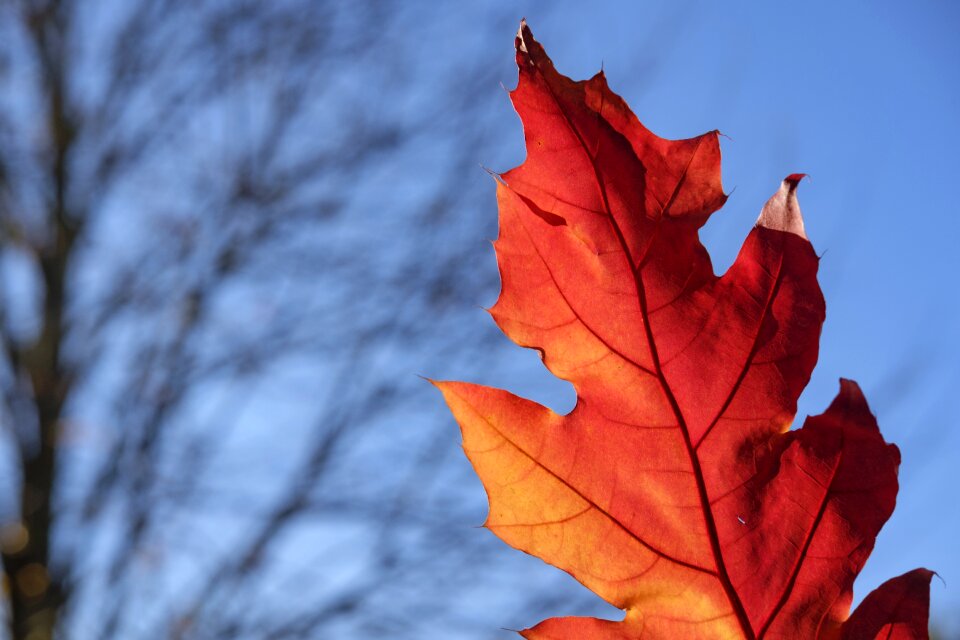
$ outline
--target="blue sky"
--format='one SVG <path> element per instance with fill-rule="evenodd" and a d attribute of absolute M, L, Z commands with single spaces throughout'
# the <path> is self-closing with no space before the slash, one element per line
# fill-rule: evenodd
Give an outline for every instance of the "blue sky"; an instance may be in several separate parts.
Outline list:
<path fill-rule="evenodd" d="M 799 190 L 807 231 L 822 259 L 820 278 L 828 306 L 819 364 L 801 401 L 798 418 L 823 411 L 836 392 L 839 376 L 853 378 L 862 385 L 887 439 L 900 445 L 903 458 L 898 508 L 878 539 L 876 549 L 856 585 L 856 600 L 885 579 L 922 565 L 935 570 L 944 578 L 933 582 L 932 616 L 941 629 L 960 634 L 960 555 L 955 551 L 960 534 L 960 435 L 956 417 L 960 411 L 960 306 L 957 185 L 960 172 L 960 5 L 944 2 L 745 3 L 643 1 L 587 4 L 519 2 L 516 16 L 525 16 L 560 71 L 577 79 L 593 75 L 602 63 L 612 88 L 623 96 L 648 127 L 665 137 L 686 137 L 716 128 L 723 132 L 724 185 L 733 196 L 702 232 L 719 273 L 729 265 L 763 204 L 787 173 L 802 172 L 812 176 Z M 479 381 L 506 387 L 562 410 L 573 405 L 572 390 L 551 378 L 531 353 L 504 349 L 510 381 L 490 376 Z M 503 171 L 524 158 L 518 119 L 499 157 L 484 162 Z M 510 36 L 505 34 L 503 46 L 488 53 L 506 87 L 515 85 Z M 478 310 L 478 327 L 490 321 Z M 466 18 L 457 28 L 472 29 Z M 505 95 L 502 108 L 511 112 Z"/>

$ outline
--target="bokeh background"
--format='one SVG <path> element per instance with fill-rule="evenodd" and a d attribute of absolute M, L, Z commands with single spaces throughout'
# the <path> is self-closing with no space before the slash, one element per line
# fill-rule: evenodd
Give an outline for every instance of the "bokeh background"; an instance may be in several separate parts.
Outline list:
<path fill-rule="evenodd" d="M 503 88 L 514 86 L 513 35 L 523 15 L 564 74 L 583 79 L 600 69 L 651 129 L 669 138 L 722 130 L 727 203 L 702 232 L 719 272 L 729 265 L 764 201 L 789 172 L 809 173 L 800 193 L 809 235 L 819 253 L 828 312 L 818 365 L 797 417 L 825 409 L 842 375 L 860 381 L 887 437 L 902 448 L 900 501 L 855 588 L 857 600 L 885 579 L 918 566 L 933 568 L 932 628 L 939 638 L 960 638 L 960 430 L 960 320 L 957 184 L 960 173 L 960 5 L 944 0 L 783 3 L 709 2 L 388 2 L 372 0 L 1 0 L 0 11 L 0 534 L 6 632 L 15 640 L 54 638 L 503 638 L 552 614 L 618 615 L 561 571 L 510 549 L 484 530 L 485 494 L 462 454 L 456 425 L 422 375 L 502 386 L 563 411 L 573 406 L 572 389 L 546 373 L 535 354 L 509 344 L 483 311 L 497 296 L 494 184 L 480 165 L 503 171 L 523 161 L 521 127 Z"/>

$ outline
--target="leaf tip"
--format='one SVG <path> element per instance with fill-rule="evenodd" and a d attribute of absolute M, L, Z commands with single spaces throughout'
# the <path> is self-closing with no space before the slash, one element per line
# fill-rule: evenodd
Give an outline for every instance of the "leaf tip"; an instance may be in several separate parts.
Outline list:
<path fill-rule="evenodd" d="M 528 53 L 528 51 L 525 38 L 533 35 L 527 24 L 525 16 L 521 20 L 515 39 L 515 47 L 518 53 Z"/>
<path fill-rule="evenodd" d="M 853 410 L 870 412 L 866 399 L 858 383 L 853 380 L 840 377 L 839 381 L 840 389 L 837 395 L 831 404 L 831 409 L 835 409 L 849 411 Z"/>
<path fill-rule="evenodd" d="M 857 395 L 863 398 L 862 390 L 857 382 L 851 379 L 840 377 L 839 379 L 840 391 L 841 395 L 845 394 L 850 395 Z"/>
<path fill-rule="evenodd" d="M 423 378 L 442 393 L 449 406 L 457 396 L 456 389 L 464 383 L 461 383 L 445 380 L 438 380 L 430 378 Z"/>
<path fill-rule="evenodd" d="M 809 174 L 803 173 L 793 173 L 786 176 L 782 181 L 794 188 L 805 178 L 809 178 Z"/>
<path fill-rule="evenodd" d="M 515 39 L 516 60 L 518 67 L 522 69 L 528 66 L 537 66 L 546 65 L 552 70 L 552 66 L 543 48 L 536 40 L 532 32 L 524 17 L 521 21 Z"/>
<path fill-rule="evenodd" d="M 481 169 L 485 172 L 491 177 L 498 183 L 503 183 L 502 174 L 482 164 L 480 164 Z"/>
<path fill-rule="evenodd" d="M 868 595 L 864 599 L 844 624 L 842 630 L 842 640 L 854 640 L 860 638 L 889 637 L 906 638 L 928 638 L 928 628 L 931 579 L 936 573 L 924 568 L 919 568 L 888 580 Z"/>
<path fill-rule="evenodd" d="M 852 429 L 851 433 L 869 433 L 871 438 L 876 437 L 882 439 L 877 421 L 858 383 L 850 379 L 840 378 L 840 390 L 824 414 L 822 415 L 847 429 Z M 889 454 L 892 458 L 895 465 L 899 465 L 900 459 L 899 449 L 894 445 L 888 443 Z"/>
<path fill-rule="evenodd" d="M 799 183 L 807 174 L 795 173 L 789 175 L 783 180 L 779 189 L 765 204 L 757 221 L 757 225 L 766 228 L 791 233 L 807 239 L 802 216 L 796 193 Z"/>

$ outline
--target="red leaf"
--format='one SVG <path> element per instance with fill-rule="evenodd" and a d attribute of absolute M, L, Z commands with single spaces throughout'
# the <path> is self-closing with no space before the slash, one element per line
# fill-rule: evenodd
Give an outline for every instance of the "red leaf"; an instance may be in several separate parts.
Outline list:
<path fill-rule="evenodd" d="M 857 640 L 863 638 L 882 638 L 888 640 L 907 640 L 927 637 L 927 622 L 929 611 L 929 586 L 934 572 L 924 569 L 917 569 L 889 580 L 866 597 L 843 626 L 843 640 Z"/>
<path fill-rule="evenodd" d="M 916 584 L 929 574 L 882 586 L 846 624 L 854 581 L 895 504 L 899 451 L 884 442 L 857 384 L 844 380 L 834 404 L 796 431 L 789 431 L 798 398 L 815 364 L 825 307 L 816 278 L 818 259 L 804 233 L 796 192 L 801 175 L 790 175 L 766 205 L 731 269 L 717 278 L 697 231 L 724 202 L 717 132 L 673 142 L 651 134 L 609 88 L 602 73 L 580 83 L 560 75 L 524 23 L 516 39 L 520 81 L 511 98 L 524 123 L 528 158 L 499 180 L 500 235 L 495 244 L 502 278 L 502 294 L 491 312 L 501 329 L 518 344 L 540 350 L 547 368 L 576 387 L 578 404 L 566 417 L 502 390 L 455 382 L 437 382 L 463 431 L 465 450 L 487 489 L 491 509 L 486 526 L 508 543 L 561 568 L 627 614 L 622 623 L 578 618 L 550 619 L 522 633 L 526 638 L 869 638 L 887 628 L 911 638 L 925 637 L 927 591 Z"/>

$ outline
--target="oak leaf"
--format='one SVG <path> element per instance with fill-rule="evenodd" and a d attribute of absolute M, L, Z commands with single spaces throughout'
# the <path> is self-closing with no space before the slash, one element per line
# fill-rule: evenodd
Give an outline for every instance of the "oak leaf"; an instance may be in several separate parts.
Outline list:
<path fill-rule="evenodd" d="M 818 258 L 806 237 L 796 194 L 801 175 L 789 175 L 765 206 L 732 267 L 718 278 L 697 231 L 724 202 L 717 131 L 677 142 L 658 137 L 644 127 L 600 74 L 578 83 L 559 74 L 524 23 L 515 40 L 520 83 L 510 96 L 523 122 L 528 156 L 522 165 L 498 177 L 500 235 L 495 244 L 503 291 L 490 314 L 515 343 L 539 350 L 549 371 L 574 384 L 577 406 L 566 416 L 502 390 L 458 382 L 436 382 L 462 429 L 465 451 L 487 490 L 491 510 L 485 526 L 509 544 L 566 571 L 626 614 L 621 622 L 584 618 L 554 618 L 521 633 L 530 639 L 926 638 L 930 572 L 920 568 L 890 581 L 868 596 L 851 616 L 852 586 L 896 502 L 899 450 L 884 441 L 857 383 L 842 379 L 838 396 L 824 413 L 807 419 L 802 429 L 790 430 L 797 402 L 815 364 L 825 308 L 817 280 Z"/>

